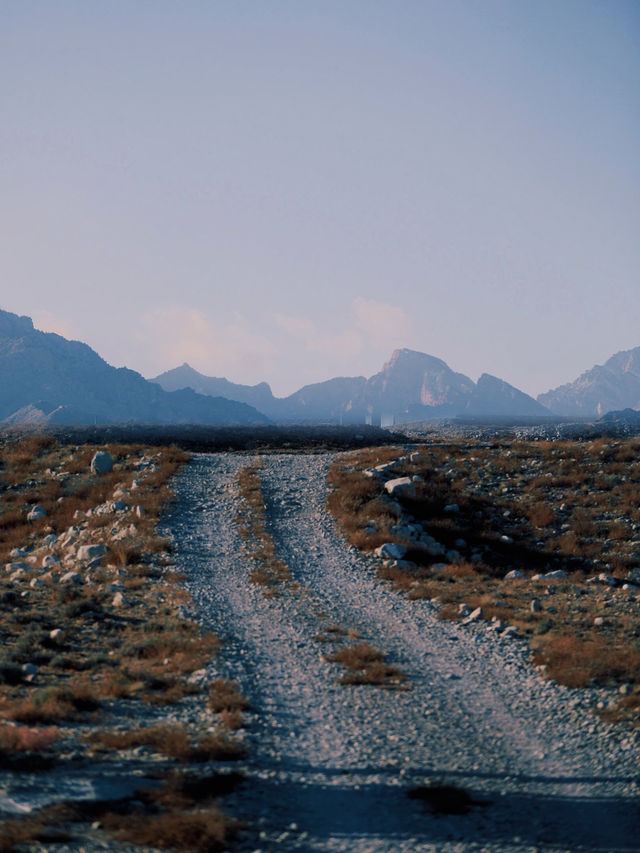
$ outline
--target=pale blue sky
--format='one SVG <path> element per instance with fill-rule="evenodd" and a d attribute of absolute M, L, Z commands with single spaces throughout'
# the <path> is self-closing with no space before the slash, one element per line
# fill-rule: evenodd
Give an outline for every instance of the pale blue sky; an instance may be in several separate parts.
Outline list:
<path fill-rule="evenodd" d="M 621 349 L 640 345 L 640 2 L 616 0 L 236 0 L 200 2 L 64 0 L 0 0 L 0 308 L 33 316 L 38 327 L 85 340 L 112 364 L 128 366 L 150 376 L 187 361 L 202 372 L 244 382 L 269 381 L 278 395 L 333 375 L 372 375 L 399 345 L 436 355 L 473 378 L 490 371 L 534 395 L 567 380 Z"/>

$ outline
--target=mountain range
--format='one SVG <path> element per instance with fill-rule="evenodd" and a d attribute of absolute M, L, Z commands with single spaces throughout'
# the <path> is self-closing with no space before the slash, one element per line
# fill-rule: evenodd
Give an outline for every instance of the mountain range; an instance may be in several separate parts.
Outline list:
<path fill-rule="evenodd" d="M 460 416 L 470 418 L 549 418 L 555 416 L 593 418 L 612 410 L 640 409 L 640 347 L 614 355 L 602 366 L 596 366 L 573 381 L 539 396 L 537 400 L 498 378 L 484 373 L 476 382 L 450 368 L 442 359 L 409 349 L 397 349 L 379 372 L 370 377 L 338 377 L 305 386 L 287 397 L 275 397 L 266 381 L 255 385 L 240 385 L 223 378 L 209 377 L 184 364 L 149 381 L 133 370 L 109 366 L 89 345 L 35 329 L 31 319 L 0 310 L 0 423 L 186 423 L 257 424 L 271 421 L 283 423 L 403 423 Z"/>
<path fill-rule="evenodd" d="M 574 382 L 568 383 L 538 396 L 538 401 L 555 413 L 563 416 L 598 417 L 612 411 L 627 409 L 640 410 L 640 346 L 633 349 L 619 352 L 610 358 L 602 365 L 597 365 L 580 375 Z"/>
<path fill-rule="evenodd" d="M 186 363 L 151 380 L 167 390 L 189 387 L 202 394 L 221 394 L 250 404 L 262 411 L 275 421 L 309 423 L 320 421 L 342 423 L 399 423 L 462 415 L 477 417 L 492 415 L 503 417 L 520 417 L 551 416 L 550 412 L 532 398 L 502 380 L 484 373 L 476 383 L 464 375 L 455 372 L 441 359 L 408 349 L 397 349 L 379 372 L 370 377 L 342 377 L 308 385 L 285 398 L 276 398 L 266 382 L 255 386 L 235 385 L 224 379 L 204 376 Z"/>
<path fill-rule="evenodd" d="M 52 423 L 77 424 L 144 422 L 151 423 L 263 423 L 269 421 L 264 415 L 250 406 L 226 399 L 200 395 L 190 389 L 168 392 L 128 368 L 113 368 L 86 344 L 34 329 L 31 319 L 0 310 L 0 423 Z"/>

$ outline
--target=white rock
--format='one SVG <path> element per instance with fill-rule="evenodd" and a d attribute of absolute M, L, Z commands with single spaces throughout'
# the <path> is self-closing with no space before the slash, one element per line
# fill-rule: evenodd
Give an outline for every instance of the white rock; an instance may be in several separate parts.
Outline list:
<path fill-rule="evenodd" d="M 599 627 L 603 626 L 605 622 L 604 618 L 600 616 L 601 617 L 595 617 L 593 622 L 594 626 Z"/>
<path fill-rule="evenodd" d="M 100 543 L 101 544 L 91 544 L 80 546 L 77 552 L 77 558 L 80 560 L 93 560 L 106 554 L 108 550 L 106 546 Z"/>
<path fill-rule="evenodd" d="M 557 570 L 548 572 L 544 574 L 544 578 L 554 579 L 558 579 L 567 577 L 567 573 L 563 570 L 559 569 Z"/>
<path fill-rule="evenodd" d="M 60 583 L 66 584 L 71 583 L 82 583 L 82 577 L 78 572 L 70 571 L 61 576 Z"/>
<path fill-rule="evenodd" d="M 91 463 L 91 470 L 93 474 L 101 475 L 109 472 L 113 470 L 113 460 L 111 454 L 106 451 L 97 451 L 94 456 Z"/>
<path fill-rule="evenodd" d="M 15 572 L 19 570 L 26 570 L 31 568 L 29 564 L 24 562 L 18 561 L 20 562 L 13 562 L 5 564 L 5 568 L 6 572 Z"/>
<path fill-rule="evenodd" d="M 143 506 L 139 505 L 135 507 L 135 513 L 138 518 L 142 518 L 146 513 L 145 509 Z"/>
<path fill-rule="evenodd" d="M 416 493 L 415 490 L 415 485 L 410 477 L 401 477 L 390 480 L 385 483 L 385 489 L 390 496 L 395 497 L 414 497 Z"/>
<path fill-rule="evenodd" d="M 600 573 L 597 578 L 600 583 L 609 586 L 613 587 L 617 586 L 617 580 L 612 576 L 606 573 Z"/>
<path fill-rule="evenodd" d="M 416 451 L 417 452 L 412 452 L 409 457 L 410 462 L 415 463 L 422 461 L 422 457 L 421 453 Z"/>
<path fill-rule="evenodd" d="M 505 575 L 504 580 L 510 580 L 521 579 L 526 576 L 520 571 L 514 568 Z"/>
<path fill-rule="evenodd" d="M 531 600 L 530 609 L 532 613 L 537 613 L 541 612 L 542 608 L 540 600 L 536 598 L 535 598 Z"/>
<path fill-rule="evenodd" d="M 51 568 L 60 564 L 60 559 L 54 555 L 46 555 L 42 562 L 42 566 L 45 568 Z"/>
<path fill-rule="evenodd" d="M 39 578 L 32 578 L 28 585 L 32 588 L 35 588 L 44 587 L 45 585 L 44 581 Z"/>
<path fill-rule="evenodd" d="M 10 555 L 13 558 L 18 558 L 27 557 L 29 553 L 29 550 L 24 548 L 15 548 L 11 550 Z"/>
<path fill-rule="evenodd" d="M 407 549 L 406 547 L 398 543 L 385 543 L 374 550 L 375 555 L 381 558 L 386 559 L 400 560 L 405 556 Z"/>
<path fill-rule="evenodd" d="M 27 516 L 27 520 L 31 522 L 38 520 L 46 516 L 47 512 L 45 508 L 40 505 L 34 505 L 30 511 Z"/>
<path fill-rule="evenodd" d="M 477 621 L 482 618 L 483 612 L 481 607 L 477 607 L 464 619 L 462 624 L 468 624 Z"/>
<path fill-rule="evenodd" d="M 121 592 L 116 592 L 112 600 L 112 606 L 115 607 L 126 606 L 127 602 L 125 598 Z"/>
<path fill-rule="evenodd" d="M 61 628 L 57 628 L 50 631 L 49 636 L 51 639 L 56 640 L 62 637 L 63 632 Z"/>

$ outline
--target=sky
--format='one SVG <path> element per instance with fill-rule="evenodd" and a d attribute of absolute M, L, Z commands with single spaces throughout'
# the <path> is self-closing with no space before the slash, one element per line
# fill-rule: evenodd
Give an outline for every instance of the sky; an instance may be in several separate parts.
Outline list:
<path fill-rule="evenodd" d="M 640 346 L 640 4 L 635 0 L 138 0 L 0 0 L 0 308 L 33 318 L 37 328 L 85 341 L 114 366 L 127 366 L 151 377 L 186 361 L 203 373 L 249 384 L 267 380 L 277 396 L 334 376 L 373 375 L 399 346 L 427 352 L 474 379 L 488 371 L 534 395 L 566 382 L 620 350 Z"/>

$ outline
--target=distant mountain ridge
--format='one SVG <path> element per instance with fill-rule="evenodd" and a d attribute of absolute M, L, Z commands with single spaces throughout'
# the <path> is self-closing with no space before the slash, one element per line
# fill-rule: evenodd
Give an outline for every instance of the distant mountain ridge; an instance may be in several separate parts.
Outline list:
<path fill-rule="evenodd" d="M 31 319 L 0 310 L 0 423 L 51 423 L 74 424 L 113 423 L 265 423 L 271 421 L 293 424 L 370 423 L 387 425 L 454 417 L 476 418 L 565 417 L 597 418 L 609 411 L 640 410 L 640 347 L 617 353 L 601 366 L 597 365 L 572 382 L 540 395 L 536 400 L 499 378 L 483 373 L 476 382 L 452 369 L 440 358 L 409 349 L 397 349 L 378 373 L 370 377 L 338 377 L 307 385 L 285 398 L 275 397 L 267 382 L 244 386 L 222 378 L 204 376 L 186 363 L 149 381 L 133 370 L 112 367 L 86 344 L 36 330 Z"/>
<path fill-rule="evenodd" d="M 409 349 L 397 349 L 380 371 L 368 379 L 364 377 L 338 377 L 306 386 L 285 398 L 275 398 L 266 382 L 255 386 L 234 385 L 226 380 L 203 376 L 187 364 L 152 379 L 166 389 L 176 388 L 180 383 L 206 394 L 207 389 L 224 389 L 224 393 L 232 399 L 249 399 L 259 409 L 258 394 L 262 400 L 263 411 L 276 421 L 285 422 L 399 423 L 460 415 L 474 416 L 549 416 L 550 412 L 532 398 L 502 380 L 484 373 L 476 384 L 470 378 L 455 372 L 441 359 Z"/>
<path fill-rule="evenodd" d="M 565 384 L 538 396 L 537 400 L 556 414 L 564 416 L 599 417 L 611 411 L 629 409 L 640 410 L 640 346 L 630 350 L 620 351 L 607 360 L 604 365 L 597 365 L 580 375 L 575 381 Z"/>
<path fill-rule="evenodd" d="M 242 403 L 198 394 L 189 389 L 169 393 L 132 370 L 112 367 L 86 344 L 34 329 L 32 319 L 0 310 L 0 423 L 57 423 L 76 424 L 144 422 L 155 423 L 261 423 L 269 421 L 262 413 Z"/>

